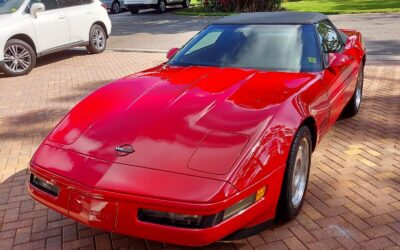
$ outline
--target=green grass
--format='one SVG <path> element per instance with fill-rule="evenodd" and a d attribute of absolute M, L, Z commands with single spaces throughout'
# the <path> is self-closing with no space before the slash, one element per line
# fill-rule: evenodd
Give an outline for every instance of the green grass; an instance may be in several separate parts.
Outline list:
<path fill-rule="evenodd" d="M 306 11 L 321 12 L 327 14 L 341 14 L 364 13 L 377 13 L 396 12 L 400 12 L 400 0 L 303 0 L 299 1 L 284 2 L 282 5 L 286 10 L 291 11 Z"/>
<path fill-rule="evenodd" d="M 364 13 L 377 13 L 400 12 L 400 0 L 301 0 L 299 1 L 283 2 L 282 7 L 289 11 L 306 11 L 321 12 L 327 14 L 341 14 Z M 235 14 L 236 13 L 211 12 L 207 12 L 200 4 L 200 0 L 192 0 L 190 8 L 177 11 L 174 12 L 179 15 L 202 16 L 223 16 Z"/>

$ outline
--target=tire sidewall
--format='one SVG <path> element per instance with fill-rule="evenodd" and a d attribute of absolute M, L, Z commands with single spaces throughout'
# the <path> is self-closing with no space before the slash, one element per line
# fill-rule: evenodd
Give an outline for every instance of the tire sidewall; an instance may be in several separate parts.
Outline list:
<path fill-rule="evenodd" d="M 167 6 L 165 0 L 159 0 L 157 5 L 157 9 L 158 13 L 162 14 L 166 12 L 166 8 Z M 164 5 L 164 9 L 162 9 L 162 4 Z"/>
<path fill-rule="evenodd" d="M 111 8 L 111 12 L 115 14 L 117 14 L 121 11 L 121 7 L 119 2 L 118 1 L 114 1 L 112 4 Z M 114 6 L 118 6 L 118 10 L 116 12 Z"/>
<path fill-rule="evenodd" d="M 311 132 L 307 126 L 302 126 L 298 131 L 293 141 L 288 158 L 286 166 L 285 174 L 282 186 L 281 195 L 277 213 L 280 218 L 286 221 L 292 219 L 296 217 L 300 211 L 304 202 L 309 180 L 310 169 L 311 165 L 312 145 Z M 298 149 L 303 138 L 307 139 L 309 147 L 309 156 L 308 169 L 307 173 L 304 193 L 302 199 L 297 207 L 293 207 L 292 200 L 293 195 L 292 193 L 291 186 L 293 181 L 294 169 L 295 162 Z"/>
<path fill-rule="evenodd" d="M 357 77 L 357 81 L 355 89 L 352 97 L 347 104 L 343 110 L 342 115 L 343 118 L 349 118 L 354 116 L 358 113 L 362 103 L 363 95 L 364 75 L 364 63 L 362 63 L 361 62 L 360 67 Z M 361 88 L 361 91 L 360 104 L 357 106 L 356 96 L 358 87 L 359 88 Z M 361 81 L 359 81 L 360 73 L 362 77 Z"/>
<path fill-rule="evenodd" d="M 97 24 L 95 24 L 91 27 L 89 35 L 89 44 L 87 47 L 88 51 L 93 54 L 98 54 L 104 52 L 107 46 L 107 36 L 105 31 L 104 28 Z M 101 49 L 97 49 L 94 44 L 93 39 L 93 32 L 98 29 L 99 29 L 103 32 L 104 38 L 104 43 L 105 43 L 103 48 Z"/>
<path fill-rule="evenodd" d="M 6 44 L 4 48 L 4 52 L 5 52 L 7 48 L 13 45 L 17 45 L 22 46 L 27 49 L 30 54 L 31 58 L 31 63 L 30 65 L 25 71 L 21 72 L 13 72 L 6 68 L 5 63 L 1 66 L 1 70 L 8 76 L 12 76 L 13 77 L 26 75 L 32 71 L 36 64 L 36 60 L 37 58 L 36 53 L 32 47 L 27 43 L 21 40 L 17 39 L 10 39 Z"/>

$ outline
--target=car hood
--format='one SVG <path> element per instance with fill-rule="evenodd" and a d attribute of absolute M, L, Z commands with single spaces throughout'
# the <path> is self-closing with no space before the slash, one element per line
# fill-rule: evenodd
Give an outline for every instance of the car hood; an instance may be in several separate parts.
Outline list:
<path fill-rule="evenodd" d="M 47 143 L 69 150 L 110 162 L 177 173 L 225 180 L 243 154 L 249 151 L 278 108 L 316 75 L 301 73 L 281 73 L 229 68 L 160 66 L 151 70 L 130 76 L 107 85 L 87 97 L 71 111 L 49 136 Z M 135 152 L 128 154 L 115 152 L 117 147 L 132 147 Z"/>
<path fill-rule="evenodd" d="M 12 14 L 0 14 L 0 26 L 1 28 L 4 24 L 9 23 L 12 16 Z"/>
<path fill-rule="evenodd" d="M 17 11 L 16 13 L 6 14 L 0 14 L 0 29 L 4 27 L 7 28 L 11 25 L 21 22 L 21 21 L 25 20 L 26 17 L 22 15 L 20 15 Z M 0 35 L 1 37 L 1 32 Z"/>

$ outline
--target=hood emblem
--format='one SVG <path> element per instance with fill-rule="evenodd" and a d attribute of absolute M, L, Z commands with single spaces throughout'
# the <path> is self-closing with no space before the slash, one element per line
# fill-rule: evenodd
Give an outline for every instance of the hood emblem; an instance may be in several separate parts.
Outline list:
<path fill-rule="evenodd" d="M 134 152 L 136 151 L 133 149 L 132 145 L 126 144 L 119 146 L 115 148 L 116 151 L 118 156 L 125 156 Z"/>

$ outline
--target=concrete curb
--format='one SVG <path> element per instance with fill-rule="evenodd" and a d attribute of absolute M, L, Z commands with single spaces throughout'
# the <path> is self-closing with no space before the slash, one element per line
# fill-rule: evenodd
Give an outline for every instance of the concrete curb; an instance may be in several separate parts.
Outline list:
<path fill-rule="evenodd" d="M 400 61 L 400 55 L 368 55 L 367 53 L 367 61 Z"/>
<path fill-rule="evenodd" d="M 167 53 L 168 51 L 169 50 L 155 49 L 147 49 L 129 48 L 109 48 L 106 50 L 110 51 L 119 52 L 130 52 L 147 53 Z"/>

